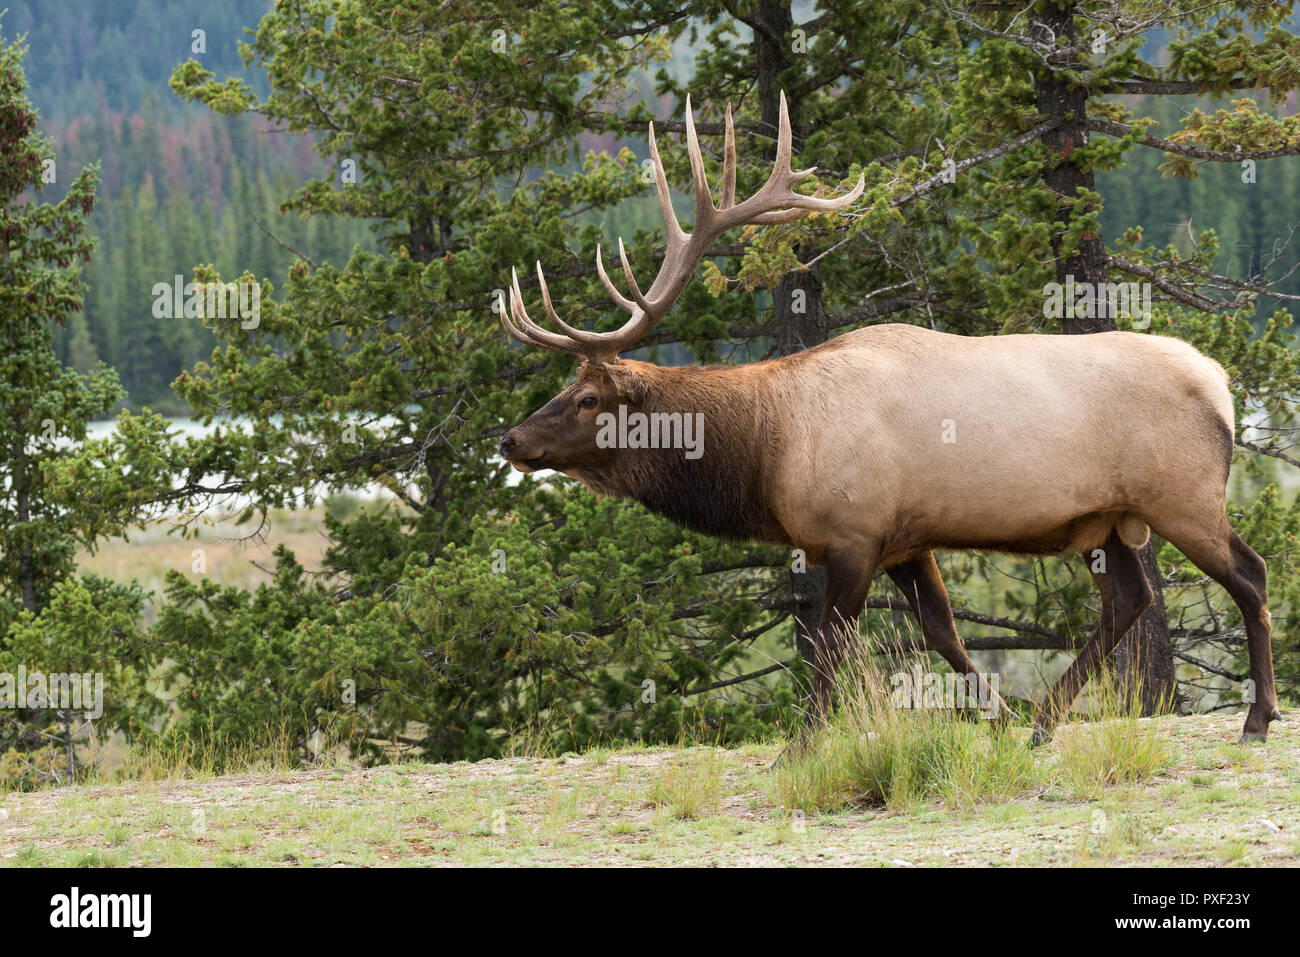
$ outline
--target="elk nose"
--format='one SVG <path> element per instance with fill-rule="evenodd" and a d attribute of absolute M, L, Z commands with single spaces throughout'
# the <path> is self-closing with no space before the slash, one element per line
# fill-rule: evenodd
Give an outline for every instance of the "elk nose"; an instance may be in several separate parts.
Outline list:
<path fill-rule="evenodd" d="M 499 441 L 499 451 L 504 456 L 508 456 L 511 451 L 516 447 L 516 441 L 508 434 Z"/>

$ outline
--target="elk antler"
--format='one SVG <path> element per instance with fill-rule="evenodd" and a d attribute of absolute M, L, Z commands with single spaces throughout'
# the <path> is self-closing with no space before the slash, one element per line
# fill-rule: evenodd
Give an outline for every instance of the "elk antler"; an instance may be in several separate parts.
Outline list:
<path fill-rule="evenodd" d="M 650 334 L 678 299 L 710 245 L 727 230 L 743 224 L 776 224 L 794 221 L 810 212 L 840 209 L 855 201 L 865 189 L 863 176 L 849 193 L 833 199 L 819 199 L 795 193 L 792 186 L 815 171 L 816 166 L 798 172 L 790 169 L 792 138 L 785 96 L 781 92 L 777 152 L 772 172 L 758 192 L 737 205 L 735 201 L 736 150 L 731 110 L 726 111 L 723 179 L 721 204 L 715 207 L 706 177 L 688 95 L 686 102 L 687 149 L 694 181 L 696 224 L 690 235 L 683 231 L 673 211 L 669 188 L 656 142 L 653 123 L 649 124 L 649 150 L 655 174 L 658 199 L 667 235 L 667 250 L 659 273 L 644 294 L 636 281 L 620 238 L 619 256 L 632 298 L 625 297 L 607 276 L 598 245 L 596 263 L 600 279 L 614 302 L 632 316 L 619 330 L 600 333 L 570 327 L 555 311 L 539 261 L 536 268 L 546 314 L 562 334 L 551 333 L 531 321 L 525 309 L 516 271 L 512 270 L 509 317 L 502 306 L 500 316 L 504 329 L 518 341 L 582 356 L 593 362 L 616 361 L 617 355 Z"/>

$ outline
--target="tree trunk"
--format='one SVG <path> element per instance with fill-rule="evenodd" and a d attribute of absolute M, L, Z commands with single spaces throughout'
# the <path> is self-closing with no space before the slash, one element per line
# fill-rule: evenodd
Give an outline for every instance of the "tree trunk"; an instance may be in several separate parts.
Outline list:
<path fill-rule="evenodd" d="M 777 350 L 782 356 L 795 353 L 825 341 L 828 337 L 830 318 L 822 296 L 822 282 L 816 267 L 807 270 L 787 274 L 774 291 L 773 323 L 775 328 Z M 793 576 L 794 593 L 797 597 L 795 608 L 796 646 L 805 660 L 812 660 L 810 637 L 819 624 L 826 593 L 826 574 L 824 568 L 807 566 L 804 572 Z"/>
<path fill-rule="evenodd" d="M 1139 696 L 1143 714 L 1149 715 L 1170 708 L 1178 702 L 1173 654 L 1154 543 L 1140 549 L 1140 558 L 1156 599 L 1115 649 L 1114 661 L 1123 689 Z M 1073 199 L 1078 188 L 1095 189 L 1094 173 L 1076 164 L 1070 157 L 1088 143 L 1087 114 L 1089 91 L 1086 86 L 1072 84 L 1061 74 L 1043 69 L 1035 78 L 1038 110 L 1046 116 L 1058 118 L 1059 124 L 1040 138 L 1048 152 L 1048 163 L 1043 175 L 1045 184 L 1063 199 Z M 1068 257 L 1061 256 L 1061 242 L 1074 209 L 1062 202 L 1055 221 L 1061 226 L 1053 238 L 1057 281 L 1064 285 L 1071 276 L 1076 284 L 1108 282 L 1108 256 L 1100 235 L 1086 233 Z M 1062 10 L 1051 6 L 1035 14 L 1030 34 L 1041 43 L 1053 43 L 1064 36 L 1073 45 L 1075 4 L 1069 3 Z M 1061 326 L 1067 334 L 1087 334 L 1117 329 L 1115 318 L 1094 308 L 1090 317 L 1073 317 L 1069 308 Z"/>
<path fill-rule="evenodd" d="M 808 270 L 787 274 L 773 292 L 773 320 L 777 353 L 788 355 L 822 343 L 828 338 L 830 323 L 823 297 L 820 276 L 815 266 Z M 793 55 L 789 39 L 794 23 L 789 3 L 764 2 L 744 21 L 753 29 L 760 114 L 763 124 L 774 133 L 778 129 L 781 88 L 778 76 L 791 66 Z M 811 636 L 817 629 L 825 599 L 826 581 L 825 568 L 807 566 L 805 571 L 792 574 L 792 587 L 797 600 L 794 609 L 796 645 L 804 660 L 811 660 Z M 798 153 L 807 131 L 802 128 L 800 102 L 796 99 L 787 99 L 794 151 Z M 769 161 L 775 160 L 776 146 L 774 138 L 766 151 Z M 800 258 L 806 258 L 804 250 L 799 250 Z"/>

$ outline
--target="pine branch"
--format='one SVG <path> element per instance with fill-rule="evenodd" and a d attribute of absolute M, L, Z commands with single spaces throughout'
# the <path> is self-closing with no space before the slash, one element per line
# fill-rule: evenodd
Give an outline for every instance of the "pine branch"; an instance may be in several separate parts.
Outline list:
<path fill-rule="evenodd" d="M 1287 156 L 1300 155 L 1300 143 L 1265 150 L 1237 151 L 1212 150 L 1183 144 L 1143 134 L 1140 141 L 1142 145 L 1168 152 L 1214 162 L 1238 162 L 1249 159 L 1267 159 Z M 1134 132 L 1134 128 L 1124 124 L 1090 117 L 1086 124 L 1088 130 L 1118 137 L 1126 136 Z"/>
<path fill-rule="evenodd" d="M 1272 449 L 1239 439 L 1234 441 L 1236 446 L 1244 449 L 1276 458 L 1300 468 L 1300 461 L 1280 451 Z"/>
<path fill-rule="evenodd" d="M 1177 301 L 1203 312 L 1214 312 L 1221 311 L 1221 306 L 1210 299 L 1190 291 L 1185 287 L 1167 278 L 1152 267 L 1130 261 L 1122 257 L 1111 255 L 1109 261 L 1112 267 L 1124 272 L 1144 278 Z"/>
<path fill-rule="evenodd" d="M 1255 84 L 1243 79 L 1234 79 L 1225 84 L 1214 84 L 1204 81 L 1177 81 L 1135 80 L 1118 82 L 1110 92 L 1130 94 L 1171 95 L 1199 95 L 1212 93 L 1217 88 L 1231 90 L 1254 89 Z"/>
<path fill-rule="evenodd" d="M 955 175 L 998 158 L 1031 143 L 1054 128 L 1058 124 L 1058 120 L 1052 119 L 1039 124 L 1022 134 L 997 146 L 961 161 L 916 185 L 907 193 L 891 202 L 891 208 L 897 208 L 946 184 L 951 183 Z"/>

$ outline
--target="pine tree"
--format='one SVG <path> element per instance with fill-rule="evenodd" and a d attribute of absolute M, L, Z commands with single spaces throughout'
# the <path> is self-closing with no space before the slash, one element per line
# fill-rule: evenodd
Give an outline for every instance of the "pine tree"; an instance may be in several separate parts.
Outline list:
<path fill-rule="evenodd" d="M 55 158 L 50 142 L 36 130 L 37 116 L 25 94 L 22 42 L 0 43 L 0 436 L 0 670 L 14 683 L 20 674 L 108 673 L 121 696 L 107 721 L 109 727 L 127 727 L 156 714 L 160 703 L 143 686 L 147 671 L 134 668 L 142 645 L 129 652 L 123 639 L 138 621 L 143 598 L 137 587 L 72 577 L 75 548 L 93 541 L 96 533 L 75 495 L 57 492 L 51 474 L 76 452 L 68 445 L 85 440 L 87 419 L 107 411 L 123 394 L 115 373 L 99 363 L 85 375 L 61 366 L 54 354 L 52 330 L 81 309 L 80 271 L 94 248 L 85 226 L 95 202 L 97 168 L 82 168 L 58 203 L 39 200 Z M 27 685 L 18 685 L 18 705 L 0 710 L 0 786 L 31 786 L 75 776 L 79 717 L 68 702 L 33 698 Z M 77 352 L 89 346 L 84 325 L 79 325 L 72 340 Z"/>
<path fill-rule="evenodd" d="M 830 6 L 801 23 L 792 4 L 654 4 L 577 12 L 565 3 L 389 4 L 357 0 L 271 11 L 247 52 L 272 83 L 269 97 L 187 62 L 173 75 L 175 90 L 222 113 L 258 113 L 315 137 L 328 173 L 304 186 L 285 206 L 310 217 L 363 216 L 374 222 L 379 251 L 330 267 L 307 248 L 252 330 L 214 327 L 223 347 L 177 385 L 201 416 L 246 415 L 253 427 L 181 449 L 164 441 L 159 421 L 127 416 L 122 437 L 100 449 L 114 465 L 130 465 L 135 496 L 196 505 L 238 491 L 264 509 L 375 482 L 401 504 L 331 522 L 327 575 L 315 580 L 283 554 L 275 583 L 256 597 L 173 576 L 158 634 L 190 652 L 192 686 L 229 730 L 292 713 L 325 715 L 398 736 L 414 721 L 428 730 L 412 743 L 436 757 L 492 754 L 510 724 L 563 713 L 562 744 L 608 735 L 671 736 L 711 720 L 735 735 L 791 713 L 789 688 L 767 684 L 790 658 L 791 617 L 813 617 L 817 596 L 780 550 L 730 545 L 681 532 L 638 508 L 530 480 L 509 488 L 492 450 L 501 431 L 549 398 L 572 369 L 567 358 L 508 348 L 490 310 L 511 269 L 541 259 L 569 322 L 600 330 L 616 320 L 593 270 L 595 244 L 654 200 L 638 174 L 646 120 L 654 117 L 672 182 L 689 183 L 676 108 L 689 87 L 712 168 L 724 104 L 735 104 L 742 152 L 738 192 L 754 187 L 767 170 L 777 90 L 785 89 L 796 126 L 797 165 L 817 164 L 827 189 L 865 172 L 869 189 L 851 215 L 745 234 L 722 246 L 640 354 L 682 354 L 713 362 L 796 350 L 840 331 L 875 322 L 910 321 L 962 334 L 1096 330 L 1081 311 L 1054 320 L 1044 313 L 1045 287 L 1071 270 L 1146 278 L 1159 288 L 1151 334 L 1179 334 L 1222 361 L 1233 374 L 1239 398 L 1280 416 L 1300 393 L 1283 312 L 1256 339 L 1246 315 L 1269 289 L 1254 279 L 1225 282 L 1240 295 L 1219 304 L 1195 291 L 1213 286 L 1213 234 L 1193 237 L 1200 249 L 1153 248 L 1133 226 L 1103 237 L 1100 179 L 1138 145 L 1172 153 L 1172 176 L 1233 154 L 1220 143 L 1233 130 L 1247 153 L 1296 153 L 1293 123 L 1271 123 L 1244 106 L 1235 116 L 1190 122 L 1173 138 L 1150 139 L 1110 96 L 1167 89 L 1188 95 L 1286 83 L 1296 40 L 1259 4 L 1234 5 L 1272 28 L 1257 41 L 1230 14 L 1222 31 L 1189 13 L 1167 68 L 1137 58 L 1141 4 L 986 4 L 870 3 Z M 1094 626 L 1093 586 L 1064 562 L 954 558 L 944 562 L 959 620 L 1011 632 L 1018 646 L 1065 652 Z M 1239 528 L 1281 571 L 1294 566 L 1297 514 L 1262 492 Z M 659 60 L 688 30 L 703 36 L 692 77 L 661 72 L 653 105 L 628 103 L 631 72 Z M 653 275 L 658 224 L 647 215 L 629 245 L 637 274 Z M 129 506 L 83 462 L 65 476 L 108 509 Z M 248 220 L 229 226 L 230 277 L 250 267 Z M 581 156 L 569 144 L 596 133 L 628 138 L 629 149 Z M 870 600 L 869 628 L 904 607 L 883 579 Z M 1161 543 L 1158 578 L 1194 586 L 1188 565 Z M 1158 658 L 1163 667 L 1205 632 L 1205 617 L 1183 628 Z M 1084 27 L 1114 20 L 1110 44 L 1093 44 Z M 251 173 L 240 170 L 231 193 L 252 207 Z M 357 711 L 339 708 L 338 687 L 355 681 Z M 1274 574 L 1283 602 L 1297 598 L 1294 577 Z M 236 680 L 257 691 L 232 702 L 222 692 Z M 968 646 L 999 649 L 1012 642 L 980 634 Z M 1204 63 L 1247 64 L 1228 79 Z M 1258 448 L 1294 461 L 1281 441 Z M 724 680 L 736 698 L 709 701 Z M 1230 638 L 1231 613 L 1211 629 Z"/>
<path fill-rule="evenodd" d="M 0 473 L 5 491 L 0 497 L 0 635 L 20 606 L 34 612 L 43 608 L 54 585 L 71 572 L 74 547 L 87 533 L 74 503 L 50 495 L 46 475 L 53 462 L 70 454 L 64 443 L 84 439 L 87 419 L 108 410 L 122 394 L 115 373 L 101 366 L 85 376 L 59 366 L 52 349 L 51 324 L 62 324 L 81 308 L 80 267 L 90 259 L 93 243 L 86 233 L 86 220 L 94 205 L 97 168 L 84 168 L 76 175 L 62 200 L 52 204 L 39 201 L 46 164 L 55 159 L 50 143 L 36 130 L 37 116 L 26 97 L 22 59 L 24 51 L 21 41 L 0 45 L 0 338 L 0 417 L 5 441 L 0 445 Z"/>

